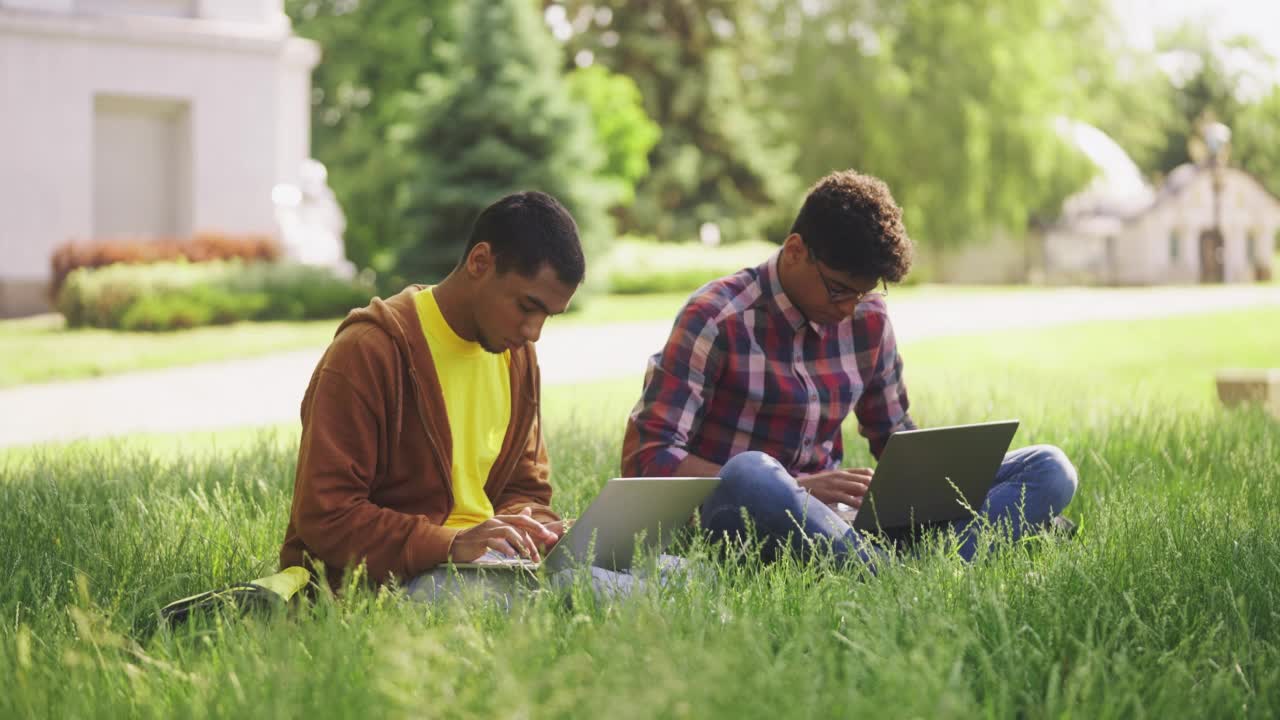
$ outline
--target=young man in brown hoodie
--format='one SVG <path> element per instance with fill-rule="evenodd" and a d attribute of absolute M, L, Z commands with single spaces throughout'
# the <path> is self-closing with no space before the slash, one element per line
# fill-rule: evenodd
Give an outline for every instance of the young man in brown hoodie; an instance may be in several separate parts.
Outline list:
<path fill-rule="evenodd" d="M 321 566 L 335 589 L 344 571 L 363 562 L 370 580 L 382 584 L 394 577 L 413 588 L 415 578 L 438 577 L 446 562 L 470 562 L 489 552 L 535 560 L 563 534 L 563 522 L 550 508 L 549 462 L 540 420 L 540 377 L 534 346 L 547 317 L 564 312 L 584 276 L 585 263 L 575 223 L 565 208 L 548 194 L 529 191 L 504 197 L 480 213 L 456 270 L 435 287 L 412 286 L 385 301 L 375 298 L 368 307 L 350 312 L 314 372 L 300 408 L 303 427 L 290 520 L 280 555 L 281 566 Z"/>

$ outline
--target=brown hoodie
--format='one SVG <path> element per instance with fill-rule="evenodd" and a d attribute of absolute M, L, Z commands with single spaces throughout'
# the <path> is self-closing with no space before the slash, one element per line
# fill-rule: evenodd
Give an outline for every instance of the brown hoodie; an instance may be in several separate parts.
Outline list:
<path fill-rule="evenodd" d="M 383 583 L 393 575 L 405 581 L 445 561 L 459 529 L 442 526 L 454 506 L 452 491 L 452 439 L 438 377 L 418 317 L 412 294 L 423 286 L 413 286 L 385 301 L 375 298 L 368 307 L 350 312 L 315 370 L 301 405 L 302 432 L 290 520 L 280 555 L 281 567 L 307 565 L 306 556 L 323 562 L 331 585 L 337 586 L 343 569 L 365 561 L 370 580 Z M 540 376 L 532 343 L 512 352 L 510 370 L 512 409 L 507 434 L 484 488 L 497 514 L 514 513 L 530 506 L 533 516 L 545 522 L 559 519 L 550 509 L 549 462 L 541 431 L 539 400 Z"/>

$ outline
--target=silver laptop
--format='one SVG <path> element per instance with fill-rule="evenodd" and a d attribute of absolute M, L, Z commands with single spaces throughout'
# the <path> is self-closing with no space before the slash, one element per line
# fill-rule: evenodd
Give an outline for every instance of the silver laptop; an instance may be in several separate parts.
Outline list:
<path fill-rule="evenodd" d="M 551 571 L 575 565 L 586 564 L 613 570 L 629 569 L 637 546 L 659 553 L 670 541 L 674 532 L 685 526 L 694 512 L 719 484 L 719 478 L 650 478 L 617 478 L 609 480 L 594 500 L 543 559 L 543 564 Z M 474 562 L 453 564 L 460 568 L 519 568 L 536 570 L 540 564 L 526 560 L 510 558 L 492 550 Z"/>
<path fill-rule="evenodd" d="M 891 435 L 876 467 L 868 493 L 851 524 L 857 530 L 870 532 L 908 527 L 972 517 L 972 513 L 980 510 L 1019 424 L 1017 419 L 969 425 L 950 426 L 898 432 Z"/>

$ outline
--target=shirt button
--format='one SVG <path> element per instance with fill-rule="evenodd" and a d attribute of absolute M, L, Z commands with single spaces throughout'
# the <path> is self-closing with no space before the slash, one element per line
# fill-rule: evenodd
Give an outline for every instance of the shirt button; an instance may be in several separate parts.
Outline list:
<path fill-rule="evenodd" d="M 813 401 L 817 399 L 817 393 L 814 391 L 810 391 L 809 396 L 809 400 Z"/>
<path fill-rule="evenodd" d="M 812 440 L 808 438 L 807 438 L 803 440 L 803 446 L 808 447 L 812 444 Z"/>

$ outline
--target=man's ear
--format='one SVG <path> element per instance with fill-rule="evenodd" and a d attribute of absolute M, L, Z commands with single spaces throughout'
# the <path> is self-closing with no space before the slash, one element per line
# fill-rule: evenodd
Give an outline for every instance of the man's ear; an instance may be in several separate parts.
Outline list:
<path fill-rule="evenodd" d="M 794 262 L 807 258 L 807 247 L 804 243 L 802 236 L 796 233 L 792 233 L 784 240 L 783 247 L 783 253 L 789 261 Z"/>
<path fill-rule="evenodd" d="M 491 247 L 488 242 L 482 241 L 476 244 L 468 254 L 465 264 L 468 274 L 474 279 L 478 279 L 484 276 L 494 268 L 495 262 Z"/>

